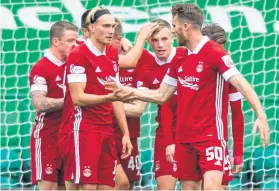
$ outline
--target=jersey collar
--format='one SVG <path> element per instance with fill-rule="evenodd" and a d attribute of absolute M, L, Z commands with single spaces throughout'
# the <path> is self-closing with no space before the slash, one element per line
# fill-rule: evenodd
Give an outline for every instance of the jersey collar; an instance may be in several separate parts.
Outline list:
<path fill-rule="evenodd" d="M 90 39 L 87 39 L 85 43 L 90 51 L 95 55 L 97 56 L 106 55 L 106 52 L 105 54 L 106 51 L 106 47 L 104 51 L 105 52 L 102 52 L 96 48 L 93 44 Z"/>
<path fill-rule="evenodd" d="M 161 66 L 167 63 L 170 63 L 174 57 L 176 53 L 176 48 L 172 47 L 171 52 L 169 56 L 166 61 L 163 61 L 159 60 L 159 59 L 156 55 L 155 53 L 155 57 L 154 55 L 155 59 L 155 60 L 157 64 Z"/>
<path fill-rule="evenodd" d="M 188 55 L 193 54 L 198 54 L 198 53 L 202 48 L 209 40 L 210 39 L 206 36 L 203 36 L 203 37 L 199 43 L 193 51 L 193 52 L 187 48 L 188 50 Z"/>
<path fill-rule="evenodd" d="M 54 64 L 58 66 L 58 67 L 64 64 L 65 62 L 62 61 L 55 57 L 52 52 L 48 49 L 46 51 L 45 49 L 44 56 L 45 57 L 49 60 Z"/>

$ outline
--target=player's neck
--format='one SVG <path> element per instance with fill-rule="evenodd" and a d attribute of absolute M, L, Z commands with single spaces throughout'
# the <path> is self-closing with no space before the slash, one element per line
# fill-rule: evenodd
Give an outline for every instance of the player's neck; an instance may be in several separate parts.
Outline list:
<path fill-rule="evenodd" d="M 49 50 L 51 53 L 52 54 L 59 60 L 63 62 L 67 61 L 66 60 L 65 56 L 64 56 L 60 53 L 59 52 L 56 48 L 52 47 L 50 47 Z"/>
<path fill-rule="evenodd" d="M 189 39 L 187 43 L 186 42 L 186 46 L 189 50 L 194 51 L 196 47 L 197 47 L 201 40 L 202 40 L 203 36 L 200 32 L 201 31 L 191 31 L 193 32 L 189 34 Z"/>
<path fill-rule="evenodd" d="M 96 39 L 97 38 L 92 38 L 91 36 L 90 40 L 93 45 L 102 53 L 106 50 L 105 49 L 106 45 L 104 44 L 99 43 Z"/>

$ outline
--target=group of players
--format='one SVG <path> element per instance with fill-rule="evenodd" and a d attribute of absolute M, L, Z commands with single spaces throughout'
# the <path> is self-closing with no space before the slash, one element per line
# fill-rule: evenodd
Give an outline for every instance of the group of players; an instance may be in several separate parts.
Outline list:
<path fill-rule="evenodd" d="M 232 180 L 232 173 L 240 173 L 243 161 L 243 137 L 244 121 L 241 106 L 242 95 L 246 98 L 258 116 L 256 123 L 265 146 L 269 144 L 269 129 L 265 113 L 255 92 L 238 71 L 229 55 L 224 49 L 226 38 L 225 31 L 218 25 L 208 25 L 203 28 L 203 13 L 195 4 L 178 4 L 172 7 L 172 30 L 169 23 L 161 19 L 157 19 L 142 27 L 139 32 L 135 43 L 132 47 L 128 40 L 123 38 L 121 22 L 117 19 L 106 8 L 98 7 L 87 11 L 81 16 L 83 37 L 78 39 L 78 28 L 72 24 L 64 21 L 57 22 L 50 28 L 50 47 L 39 61 L 33 67 L 30 74 L 30 83 L 33 103 L 37 112 L 36 121 L 31 137 L 32 183 L 39 185 L 40 190 L 54 190 L 65 187 L 69 190 L 80 189 L 91 190 L 132 189 L 134 182 L 140 179 L 140 165 L 137 139 L 140 135 L 140 118 L 148 102 L 158 103 L 157 123 L 154 150 L 154 168 L 158 189 L 173 190 L 178 179 L 183 190 L 197 190 L 202 188 L 206 190 L 220 190 Z M 230 160 L 227 146 L 228 136 L 227 120 L 229 102 L 231 107 L 234 144 L 232 161 Z M 172 33 L 175 33 L 180 47 L 174 49 Z M 144 43 L 148 41 L 154 53 L 144 50 Z"/>

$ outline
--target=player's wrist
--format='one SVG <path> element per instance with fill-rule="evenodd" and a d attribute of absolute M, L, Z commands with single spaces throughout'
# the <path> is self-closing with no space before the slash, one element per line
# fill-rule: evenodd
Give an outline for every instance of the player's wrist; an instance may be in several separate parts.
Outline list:
<path fill-rule="evenodd" d="M 234 163 L 236 165 L 244 164 L 243 163 L 243 155 L 238 155 L 233 157 Z"/>

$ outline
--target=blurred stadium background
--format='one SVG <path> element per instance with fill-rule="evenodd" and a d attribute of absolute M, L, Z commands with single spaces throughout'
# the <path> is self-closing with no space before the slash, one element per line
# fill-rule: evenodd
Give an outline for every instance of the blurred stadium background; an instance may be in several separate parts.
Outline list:
<path fill-rule="evenodd" d="M 151 20 L 159 17 L 171 21 L 170 9 L 173 4 L 182 3 L 196 3 L 201 7 L 205 15 L 206 23 L 219 23 L 227 31 L 228 39 L 227 48 L 236 64 L 237 68 L 242 72 L 255 89 L 259 96 L 268 116 L 271 133 L 271 145 L 266 149 L 260 146 L 259 135 L 251 133 L 256 116 L 244 99 L 243 108 L 245 116 L 245 160 L 243 172 L 231 182 L 230 189 L 279 189 L 279 86 L 279 47 L 279 0 L 273 0 L 93 0 L 2 0 L 0 8 L 1 60 L 1 163 L 1 189 L 15 189 L 32 188 L 30 184 L 30 166 L 29 137 L 35 115 L 29 91 L 28 77 L 31 67 L 42 55 L 44 49 L 49 47 L 49 28 L 55 21 L 66 20 L 80 26 L 80 17 L 83 12 L 98 5 L 103 5 L 109 8 L 114 15 L 123 21 L 125 36 L 133 42 L 136 38 L 136 33 L 141 25 Z M 156 124 L 154 120 L 156 113 L 156 106 L 151 104 L 141 118 L 142 123 L 140 143 L 142 170 L 142 178 L 137 187 L 139 189 L 156 189 L 153 173 L 153 147 Z"/>

